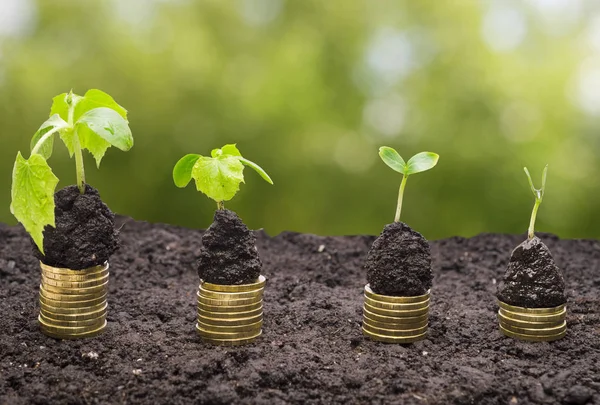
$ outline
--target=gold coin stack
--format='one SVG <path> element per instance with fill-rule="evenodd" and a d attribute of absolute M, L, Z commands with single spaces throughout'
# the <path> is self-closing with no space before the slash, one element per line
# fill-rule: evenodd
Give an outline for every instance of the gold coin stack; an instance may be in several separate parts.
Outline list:
<path fill-rule="evenodd" d="M 262 274 L 255 283 L 239 285 L 222 285 L 209 283 L 201 281 L 198 293 L 198 321 L 196 327 L 198 333 L 204 341 L 217 345 L 227 345 L 232 346 L 250 343 L 257 339 L 262 334 L 263 312 L 263 293 L 266 280 Z"/>
<path fill-rule="evenodd" d="M 566 335 L 566 304 L 550 308 L 529 308 L 514 306 L 498 301 L 500 309 L 498 313 L 499 325 L 501 332 L 506 336 L 526 341 L 552 341 L 560 339 Z"/>
<path fill-rule="evenodd" d="M 93 337 L 102 333 L 106 325 L 107 301 L 107 289 L 109 274 L 109 263 L 81 270 L 74 270 L 49 266 L 40 262 L 41 270 L 40 301 L 40 308 L 39 321 L 41 330 L 45 335 L 59 339 L 75 339 Z"/>
<path fill-rule="evenodd" d="M 425 295 L 409 297 L 390 296 L 375 294 L 367 283 L 365 287 L 363 314 L 363 334 L 373 340 L 389 343 L 412 343 L 424 339 L 427 333 L 430 296 L 429 290 Z"/>

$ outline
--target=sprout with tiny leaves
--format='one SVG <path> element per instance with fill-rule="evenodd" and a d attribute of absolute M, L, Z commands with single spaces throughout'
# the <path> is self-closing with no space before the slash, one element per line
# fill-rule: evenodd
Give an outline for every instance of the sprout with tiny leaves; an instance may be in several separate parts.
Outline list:
<path fill-rule="evenodd" d="M 224 209 L 224 202 L 232 199 L 239 189 L 240 183 L 244 182 L 243 170 L 246 165 L 255 170 L 268 184 L 274 184 L 267 173 L 257 164 L 243 157 L 235 144 L 228 144 L 219 149 L 212 149 L 210 158 L 197 154 L 188 154 L 181 158 L 176 164 L 173 170 L 173 179 L 176 186 L 182 188 L 186 187 L 193 177 L 198 190 L 217 202 L 218 209 Z"/>
<path fill-rule="evenodd" d="M 98 167 L 107 149 L 112 145 L 125 152 L 133 146 L 133 137 L 127 121 L 127 111 L 109 95 L 99 90 L 91 89 L 82 97 L 71 92 L 54 96 L 49 119 L 42 124 L 31 140 L 31 156 L 26 160 L 19 151 L 13 168 L 10 211 L 26 229 L 43 255 L 43 231 L 46 225 L 55 226 L 55 213 L 54 192 L 58 181 L 47 162 L 53 153 L 54 135 L 58 134 L 68 150 L 71 157 L 75 156 L 77 185 L 82 195 L 85 193 L 85 179 L 82 150 L 87 149 L 94 157 Z"/>
<path fill-rule="evenodd" d="M 527 176 L 531 190 L 535 197 L 535 201 L 531 216 L 530 223 L 528 230 L 528 239 L 533 239 L 535 235 L 534 234 L 534 228 L 538 209 L 542 201 L 545 191 L 545 187 L 547 175 L 548 165 L 546 165 L 543 171 L 542 178 L 542 185 L 541 189 L 536 189 L 534 185 L 530 174 L 527 168 L 524 166 L 524 170 Z"/>
<path fill-rule="evenodd" d="M 379 150 L 379 155 L 385 164 L 394 170 L 402 174 L 403 176 L 400 187 L 395 218 L 394 222 L 399 222 L 401 213 L 404 191 L 408 176 L 412 174 L 419 173 L 433 168 L 437 163 L 439 159 L 439 155 L 431 152 L 422 152 L 415 155 L 406 163 L 396 150 L 390 147 L 382 146 Z"/>

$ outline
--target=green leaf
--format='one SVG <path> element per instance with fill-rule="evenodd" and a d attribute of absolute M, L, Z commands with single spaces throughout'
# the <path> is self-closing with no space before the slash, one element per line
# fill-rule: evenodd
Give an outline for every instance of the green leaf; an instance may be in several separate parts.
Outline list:
<path fill-rule="evenodd" d="M 228 155 L 222 155 L 217 158 L 200 156 L 193 168 L 192 175 L 196 182 L 197 189 L 209 197 L 217 202 L 228 201 L 232 199 L 239 189 L 239 183 L 244 182 L 243 171 L 244 167 L 237 157 Z"/>
<path fill-rule="evenodd" d="M 273 185 L 273 181 L 272 180 L 269 176 L 260 166 L 253 162 L 240 156 L 238 158 L 239 161 L 255 170 L 262 178 L 270 184 Z"/>
<path fill-rule="evenodd" d="M 108 94 L 98 89 L 92 89 L 87 91 L 78 103 L 76 104 L 74 112 L 74 122 L 77 122 L 81 116 L 91 110 L 102 107 L 111 109 L 115 111 L 126 120 L 127 118 L 127 110 L 121 106 Z"/>
<path fill-rule="evenodd" d="M 541 190 L 542 198 L 545 192 L 546 181 L 548 168 L 548 165 L 546 165 L 543 171 L 542 178 L 542 186 Z"/>
<path fill-rule="evenodd" d="M 176 164 L 173 170 L 173 179 L 176 186 L 182 188 L 186 187 L 191 180 L 193 167 L 201 156 L 197 154 L 188 154 L 181 158 Z"/>
<path fill-rule="evenodd" d="M 226 155 L 237 156 L 241 157 L 242 156 L 239 150 L 237 149 L 236 144 L 227 144 L 221 148 L 222 153 Z"/>
<path fill-rule="evenodd" d="M 422 152 L 413 156 L 408 162 L 406 166 L 406 170 L 404 174 L 409 175 L 425 171 L 430 169 L 434 167 L 437 163 L 439 159 L 439 155 L 435 153 L 429 152 Z"/>
<path fill-rule="evenodd" d="M 44 158 L 38 154 L 34 154 L 27 160 L 18 152 L 13 170 L 11 195 L 12 199 L 10 207 L 11 212 L 24 227 L 31 236 L 39 249 L 43 254 L 43 230 L 46 225 L 55 226 L 54 205 L 54 191 L 58 182 L 58 178 L 54 174 Z"/>
<path fill-rule="evenodd" d="M 54 139 L 54 135 L 49 136 L 39 145 L 37 145 L 44 135 L 51 131 L 55 133 L 68 126 L 68 125 L 58 114 L 54 114 L 46 121 L 39 128 L 32 138 L 30 146 L 32 152 L 38 153 L 47 159 L 52 155 Z"/>
<path fill-rule="evenodd" d="M 545 191 L 545 187 L 548 167 L 548 165 L 546 165 L 543 172 L 542 177 L 542 188 L 540 189 L 536 189 L 533 183 L 530 173 L 526 167 L 524 167 L 524 170 L 527 176 L 528 180 L 531 190 L 534 195 L 535 198 L 541 202 L 542 199 Z"/>
<path fill-rule="evenodd" d="M 68 121 L 68 114 L 69 106 L 67 100 L 68 93 L 63 93 L 58 95 L 53 98 L 53 102 L 51 107 L 50 116 L 57 114 L 66 122 Z"/>
<path fill-rule="evenodd" d="M 379 148 L 379 155 L 385 164 L 394 170 L 400 173 L 405 173 L 406 165 L 403 159 L 394 148 L 383 146 Z"/>

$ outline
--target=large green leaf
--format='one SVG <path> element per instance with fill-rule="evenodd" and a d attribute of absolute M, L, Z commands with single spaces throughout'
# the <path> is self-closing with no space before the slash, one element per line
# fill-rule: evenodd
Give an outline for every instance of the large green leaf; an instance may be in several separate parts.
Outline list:
<path fill-rule="evenodd" d="M 38 146 L 36 152 L 43 156 L 46 160 L 52 155 L 54 139 L 54 133 L 55 133 L 68 126 L 67 122 L 62 119 L 58 114 L 54 114 L 46 121 L 39 128 L 32 138 L 30 146 L 32 152 L 36 146 Z M 47 137 L 40 145 L 36 145 L 49 131 L 53 131 L 53 134 Z"/>
<path fill-rule="evenodd" d="M 209 197 L 217 202 L 228 201 L 232 199 L 239 189 L 239 183 L 244 182 L 243 171 L 244 167 L 237 157 L 229 155 L 223 155 L 215 158 L 200 156 L 193 168 L 192 175 L 196 182 L 197 189 Z"/>
<path fill-rule="evenodd" d="M 102 107 L 108 108 L 114 110 L 125 119 L 127 119 L 127 110 L 121 106 L 108 94 L 98 89 L 90 89 L 85 94 L 80 101 L 76 104 L 74 112 L 74 122 L 77 122 L 82 115 L 91 110 Z"/>
<path fill-rule="evenodd" d="M 39 249 L 43 254 L 43 230 L 46 225 L 55 226 L 54 205 L 54 193 L 58 180 L 44 158 L 38 154 L 34 154 L 27 160 L 18 152 L 13 170 L 11 195 L 12 199 L 10 207 L 11 212 L 30 234 Z"/>
<path fill-rule="evenodd" d="M 408 162 L 406 166 L 405 175 L 409 175 L 425 171 L 430 169 L 434 167 L 437 163 L 439 159 L 439 155 L 435 153 L 429 152 L 422 152 L 413 156 Z"/>
<path fill-rule="evenodd" d="M 176 186 L 182 188 L 186 187 L 191 180 L 193 167 L 201 156 L 197 154 L 188 154 L 181 158 L 176 164 L 173 170 L 173 179 Z"/>
<path fill-rule="evenodd" d="M 379 148 L 379 155 L 385 164 L 394 170 L 400 173 L 405 173 L 406 168 L 406 164 L 403 159 L 394 148 L 383 146 Z"/>

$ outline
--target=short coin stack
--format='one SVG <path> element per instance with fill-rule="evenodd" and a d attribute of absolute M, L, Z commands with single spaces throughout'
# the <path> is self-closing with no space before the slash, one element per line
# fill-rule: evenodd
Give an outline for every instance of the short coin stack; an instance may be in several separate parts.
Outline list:
<path fill-rule="evenodd" d="M 498 313 L 499 325 L 501 332 L 505 335 L 514 338 L 527 341 L 552 341 L 560 339 L 565 336 L 567 327 L 566 322 L 566 307 L 564 304 L 556 307 L 548 308 L 527 308 L 510 305 L 498 300 L 500 309 Z"/>
<path fill-rule="evenodd" d="M 429 290 L 426 294 L 420 296 L 404 297 L 390 296 L 375 294 L 367 283 L 365 287 L 363 314 L 363 334 L 373 340 L 390 343 L 411 343 L 424 339 L 427 333 L 430 296 Z"/>
<path fill-rule="evenodd" d="M 40 308 L 39 320 L 41 331 L 48 336 L 60 339 L 76 339 L 96 336 L 103 332 L 106 325 L 107 301 L 107 289 L 109 274 L 109 266 L 107 261 L 105 264 L 81 270 L 74 270 L 49 266 L 41 263 Z"/>
<path fill-rule="evenodd" d="M 197 331 L 204 341 L 217 345 L 240 345 L 252 342 L 262 334 L 263 312 L 263 293 L 266 280 L 264 276 L 260 276 L 256 283 L 237 285 L 224 285 L 201 282 L 198 293 L 198 321 L 196 327 Z"/>

